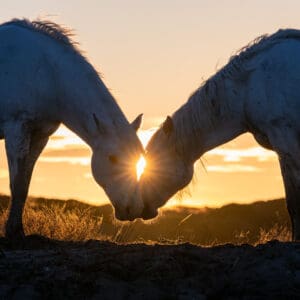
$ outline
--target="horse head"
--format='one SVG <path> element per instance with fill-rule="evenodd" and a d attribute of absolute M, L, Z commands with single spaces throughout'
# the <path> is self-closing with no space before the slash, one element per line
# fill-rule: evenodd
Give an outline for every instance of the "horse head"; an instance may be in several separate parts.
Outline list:
<path fill-rule="evenodd" d="M 143 208 L 143 203 L 140 197 L 135 167 L 138 160 L 145 153 L 142 145 L 136 134 L 136 130 L 140 127 L 142 116 L 140 114 L 130 126 L 122 126 L 120 133 L 101 121 L 94 115 L 94 119 L 100 133 L 99 145 L 96 145 L 93 150 L 92 161 L 92 174 L 97 183 L 102 186 L 114 206 L 116 218 L 120 220 L 132 220 L 141 215 Z"/>
<path fill-rule="evenodd" d="M 191 180 L 193 176 L 193 163 L 185 158 L 176 146 L 176 136 L 173 121 L 171 117 L 167 117 L 167 118 L 159 130 L 153 135 L 146 148 L 146 157 L 147 165 L 139 183 L 141 195 L 143 202 L 143 210 L 141 216 L 144 219 L 150 219 L 156 217 L 158 208 L 162 206 L 178 191 L 186 186 Z"/>

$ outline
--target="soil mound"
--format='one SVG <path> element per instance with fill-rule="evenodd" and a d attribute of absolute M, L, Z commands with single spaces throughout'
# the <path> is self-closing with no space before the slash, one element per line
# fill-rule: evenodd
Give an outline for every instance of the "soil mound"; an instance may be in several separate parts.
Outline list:
<path fill-rule="evenodd" d="M 11 242 L 4 238 L 0 238 L 0 299 L 145 299 L 296 299 L 300 298 L 300 243 L 283 243 L 274 241 L 254 247 L 246 244 L 239 246 L 230 244 L 214 247 L 200 247 L 186 243 L 175 245 L 121 244 L 92 240 L 85 242 L 69 242 L 52 240 L 38 236 L 28 236 L 21 242 Z"/>

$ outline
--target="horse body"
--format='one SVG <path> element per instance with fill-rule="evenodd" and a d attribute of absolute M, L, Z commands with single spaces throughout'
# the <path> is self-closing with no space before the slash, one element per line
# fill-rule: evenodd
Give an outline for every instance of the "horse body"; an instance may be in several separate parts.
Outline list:
<path fill-rule="evenodd" d="M 246 117 L 253 127 L 249 129 L 255 135 L 264 135 L 273 140 L 273 132 L 279 129 L 291 131 L 300 132 L 300 122 L 299 122 L 300 108 L 300 39 L 298 40 L 288 40 L 279 44 L 274 46 L 259 57 L 261 62 L 257 68 L 250 74 L 248 90 L 244 106 Z M 272 141 L 273 146 L 278 147 L 277 143 Z"/>
<path fill-rule="evenodd" d="M 22 213 L 27 194 L 33 167 L 38 157 L 45 146 L 50 135 L 63 123 L 85 141 L 91 148 L 93 152 L 92 161 L 92 171 L 95 179 L 104 189 L 115 207 L 117 217 L 122 218 L 125 214 L 127 218 L 141 210 L 138 191 L 134 174 L 133 166 L 143 152 L 142 146 L 134 131 L 140 126 L 141 116 L 130 124 L 92 66 L 87 61 L 79 52 L 69 38 L 66 31 L 54 23 L 37 21 L 32 23 L 26 20 L 14 20 L 0 25 L 0 138 L 5 140 L 6 151 L 8 159 L 12 200 L 9 216 L 6 227 L 6 235 L 10 237 L 23 236 Z"/>
<path fill-rule="evenodd" d="M 300 239 L 300 162 L 299 158 L 300 148 L 299 138 L 300 134 L 300 31 L 294 30 L 281 30 L 271 36 L 262 38 L 231 59 L 229 63 L 202 85 L 189 99 L 184 105 L 165 121 L 161 128 L 154 134 L 147 147 L 147 158 L 150 162 L 141 179 L 142 198 L 144 202 L 144 209 L 142 216 L 146 219 L 154 217 L 157 213 L 157 208 L 161 206 L 174 194 L 189 183 L 193 174 L 193 165 L 196 160 L 207 151 L 236 137 L 245 132 L 251 132 L 260 145 L 275 151 L 278 155 L 286 192 L 287 207 L 291 218 L 293 230 L 293 239 Z"/>

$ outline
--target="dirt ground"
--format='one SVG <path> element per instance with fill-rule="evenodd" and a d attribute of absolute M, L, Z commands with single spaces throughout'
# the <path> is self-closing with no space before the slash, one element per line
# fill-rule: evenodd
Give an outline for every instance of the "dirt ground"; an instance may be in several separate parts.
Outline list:
<path fill-rule="evenodd" d="M 20 243 L 12 243 L 2 237 L 0 241 L 0 299 L 153 299 L 300 299 L 300 243 L 282 243 L 275 241 L 254 247 L 249 245 L 235 246 L 231 244 L 208 248 L 200 247 L 189 244 L 169 245 L 153 245 L 139 244 L 119 245 L 114 243 L 97 241 L 77 242 L 69 242 L 55 241 L 37 236 L 30 236 Z"/>

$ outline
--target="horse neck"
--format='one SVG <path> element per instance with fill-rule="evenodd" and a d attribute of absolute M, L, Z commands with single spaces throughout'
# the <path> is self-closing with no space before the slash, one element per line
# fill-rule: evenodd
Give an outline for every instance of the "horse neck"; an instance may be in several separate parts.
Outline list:
<path fill-rule="evenodd" d="M 62 123 L 81 138 L 93 149 L 99 145 L 99 125 L 95 121 L 95 117 L 111 129 L 120 131 L 128 125 L 127 120 L 113 97 L 91 65 L 78 55 L 74 54 L 78 56 L 68 66 L 64 65 L 60 73 L 60 81 L 62 82 L 60 99 L 61 117 Z"/>
<path fill-rule="evenodd" d="M 173 118 L 175 125 L 176 138 L 177 144 L 181 150 L 182 155 L 188 160 L 196 161 L 202 155 L 206 152 L 218 146 L 231 140 L 246 131 L 243 120 L 243 116 L 242 93 L 237 94 L 233 88 L 228 89 L 228 81 L 216 84 L 215 80 L 211 82 L 207 81 L 205 85 L 194 93 L 185 105 L 184 105 L 174 114 Z M 229 83 L 230 87 L 233 82 Z"/>

